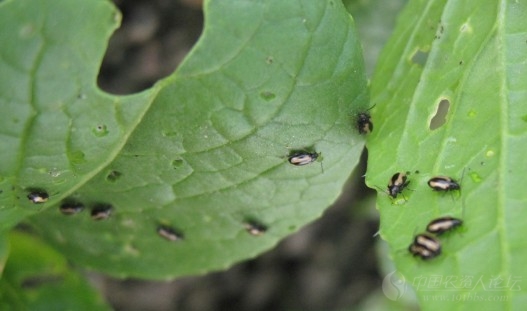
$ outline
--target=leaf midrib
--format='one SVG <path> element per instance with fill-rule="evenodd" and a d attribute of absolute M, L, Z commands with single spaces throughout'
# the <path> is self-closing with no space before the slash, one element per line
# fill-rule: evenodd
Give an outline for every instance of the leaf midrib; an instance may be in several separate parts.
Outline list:
<path fill-rule="evenodd" d="M 506 196 L 505 198 L 506 190 L 504 187 L 506 179 L 506 171 L 505 169 L 507 160 L 506 153 L 509 150 L 507 137 L 509 128 L 507 120 L 508 112 L 508 102 L 506 92 L 508 90 L 507 83 L 505 52 L 506 46 L 506 40 L 503 39 L 506 37 L 505 23 L 507 5 L 505 0 L 501 0 L 499 3 L 498 15 L 496 25 L 498 37 L 498 56 L 501 69 L 500 74 L 501 74 L 500 97 L 500 120 L 499 133 L 501 140 L 501 148 L 499 164 L 498 175 L 498 184 L 501 186 L 497 192 L 497 216 L 497 225 L 500 239 L 501 253 L 503 257 L 501 270 L 502 272 L 502 277 L 507 276 L 511 276 L 510 261 L 511 263 L 510 252 L 510 247 L 508 241 L 505 222 Z M 512 311 L 512 299 L 506 299 L 507 309 Z M 509 287 L 507 291 L 510 296 L 511 294 Z"/>

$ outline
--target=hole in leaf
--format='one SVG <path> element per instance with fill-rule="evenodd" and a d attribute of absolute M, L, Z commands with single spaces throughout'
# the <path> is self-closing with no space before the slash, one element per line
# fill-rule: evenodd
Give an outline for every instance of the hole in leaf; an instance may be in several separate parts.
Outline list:
<path fill-rule="evenodd" d="M 60 176 L 63 173 L 57 168 L 54 168 L 50 169 L 48 173 L 50 176 L 55 178 Z"/>
<path fill-rule="evenodd" d="M 122 14 L 121 26 L 113 34 L 108 45 L 98 79 L 98 83 L 102 89 L 110 93 L 125 94 L 131 94 L 149 88 L 160 79 L 171 74 L 183 59 L 185 55 L 198 40 L 203 29 L 203 11 L 190 4 L 198 1 L 114 1 Z M 121 21 L 120 14 L 116 14 L 114 19 Z"/>
<path fill-rule="evenodd" d="M 275 98 L 277 96 L 274 93 L 266 91 L 260 93 L 260 97 L 267 101 L 269 101 Z"/>
<path fill-rule="evenodd" d="M 449 100 L 443 99 L 442 99 L 439 104 L 436 113 L 430 122 L 430 130 L 434 130 L 442 126 L 446 121 L 446 116 L 448 112 L 450 104 Z"/>
<path fill-rule="evenodd" d="M 69 158 L 72 163 L 72 164 L 76 164 L 76 165 L 84 163 L 86 161 L 84 152 L 80 151 L 81 150 L 77 150 L 75 151 L 74 151 L 69 154 Z"/>
<path fill-rule="evenodd" d="M 172 161 L 172 165 L 174 169 L 177 169 L 182 167 L 184 163 L 182 159 L 176 159 Z"/>
<path fill-rule="evenodd" d="M 413 55 L 411 59 L 412 62 L 419 65 L 424 66 L 426 63 L 429 53 L 421 50 L 417 50 Z"/>
<path fill-rule="evenodd" d="M 168 130 L 164 130 L 163 132 L 162 130 L 162 135 L 166 137 L 176 136 L 178 133 L 179 132 Z"/>
<path fill-rule="evenodd" d="M 109 132 L 106 126 L 107 125 L 103 125 L 99 124 L 92 131 L 95 136 L 100 137 L 106 136 L 108 133 Z"/>
<path fill-rule="evenodd" d="M 478 173 L 474 172 L 471 172 L 469 175 L 474 183 L 478 183 L 482 182 L 482 178 L 481 177 Z"/>
<path fill-rule="evenodd" d="M 470 24 L 469 23 L 465 23 L 460 26 L 459 31 L 462 33 L 472 33 L 472 28 Z"/>
<path fill-rule="evenodd" d="M 110 182 L 116 182 L 122 175 L 123 174 L 117 171 L 113 170 L 107 175 L 106 180 Z"/>

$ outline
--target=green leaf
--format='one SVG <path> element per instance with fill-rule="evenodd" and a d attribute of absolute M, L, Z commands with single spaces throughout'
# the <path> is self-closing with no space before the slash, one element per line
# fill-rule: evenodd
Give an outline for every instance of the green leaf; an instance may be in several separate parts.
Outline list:
<path fill-rule="evenodd" d="M 64 257 L 38 239 L 26 233 L 14 232 L 10 235 L 11 253 L 5 269 L 4 275 L 0 282 L 0 309 L 5 310 L 101 310 L 111 310 L 108 306 L 104 304 L 102 300 L 84 278 L 72 271 Z"/>
<path fill-rule="evenodd" d="M 7 235 L 6 233 L 1 233 L 0 236 L 0 278 L 4 270 L 5 266 L 9 253 L 9 245 Z"/>
<path fill-rule="evenodd" d="M 121 15 L 106 1 L 70 1 L 22 0 L 0 2 L 0 42 L 4 42 L 0 54 L 0 230 L 11 227 L 25 217 L 54 204 L 91 178 L 114 158 L 148 107 L 156 88 L 138 95 L 126 97 L 117 97 L 104 94 L 96 87 L 96 77 L 108 38 L 117 25 Z M 48 202 L 37 205 L 26 198 L 36 188 L 50 195 Z"/>
<path fill-rule="evenodd" d="M 381 236 L 388 241 L 397 269 L 415 289 L 424 310 L 519 310 L 527 300 L 527 291 L 522 279 L 527 273 L 525 263 L 527 259 L 527 228 L 524 224 L 526 193 L 523 182 L 527 167 L 522 159 L 527 143 L 526 102 L 527 96 L 526 72 L 527 68 L 527 3 L 511 1 L 474 1 L 410 1 L 401 17 L 394 34 L 382 55 L 372 83 L 372 101 L 378 105 L 371 112 L 376 131 L 369 138 L 368 186 L 385 188 L 393 173 L 411 171 L 409 189 L 393 201 L 384 192 L 379 191 L 378 204 L 381 215 Z M 424 231 L 430 220 L 447 215 L 463 219 L 464 227 L 441 236 L 442 254 L 428 262 L 412 257 L 407 250 L 416 234 Z M 447 175 L 459 181 L 463 191 L 444 194 L 432 191 L 426 182 L 435 175 Z M 446 115 L 436 117 L 438 109 Z"/>
<path fill-rule="evenodd" d="M 343 185 L 356 165 L 363 148 L 363 138 L 358 135 L 352 115 L 368 107 L 362 58 L 351 18 L 338 0 L 312 2 L 271 0 L 208 1 L 205 5 L 206 21 L 203 37 L 175 74 L 160 83 L 163 89 L 116 159 L 72 196 L 89 208 L 101 203 L 113 206 L 109 219 L 94 222 L 87 211 L 68 217 L 61 215 L 57 208 L 32 218 L 31 223 L 58 248 L 78 263 L 113 275 L 158 278 L 169 278 L 224 268 L 272 247 L 281 239 L 319 216 L 339 195 Z M 302 166 L 290 165 L 288 155 L 298 149 L 320 153 L 321 162 Z M 175 241 L 161 237 L 156 231 L 160 226 L 173 229 L 180 237 Z M 251 236 L 245 228 L 250 222 L 267 227 L 265 234 Z"/>

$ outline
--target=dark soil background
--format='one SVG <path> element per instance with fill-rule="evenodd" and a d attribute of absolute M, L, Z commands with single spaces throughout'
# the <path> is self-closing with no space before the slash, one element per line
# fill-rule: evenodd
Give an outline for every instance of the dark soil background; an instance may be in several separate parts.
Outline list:
<path fill-rule="evenodd" d="M 177 310 L 205 311 L 212 310 L 333 310 L 352 309 L 362 302 L 369 294 L 380 287 L 382 280 L 377 268 L 373 236 L 378 229 L 378 221 L 372 208 L 365 206 L 364 199 L 374 194 L 363 185 L 364 165 L 352 176 L 340 199 L 319 219 L 283 241 L 273 249 L 257 258 L 240 263 L 225 271 L 211 273 L 203 276 L 181 278 L 170 282 L 158 282 L 139 280 L 118 280 L 100 276 L 93 277 L 114 309 L 128 311 L 145 310 L 154 311 Z M 200 1 L 188 0 L 114 0 L 123 15 L 122 27 L 112 36 L 99 78 L 99 86 L 110 93 L 123 94 L 134 93 L 149 87 L 158 80 L 172 73 L 198 39 L 203 27 L 203 15 Z"/>

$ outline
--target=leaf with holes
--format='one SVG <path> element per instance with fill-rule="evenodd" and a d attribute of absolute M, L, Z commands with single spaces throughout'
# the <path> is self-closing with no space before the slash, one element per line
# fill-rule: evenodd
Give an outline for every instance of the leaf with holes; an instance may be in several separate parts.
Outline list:
<path fill-rule="evenodd" d="M 72 271 L 66 259 L 55 250 L 44 244 L 40 240 L 25 233 L 13 232 L 10 236 L 11 249 L 9 259 L 6 265 L 4 275 L 0 281 L 0 310 L 110 310 L 109 306 L 105 305 L 102 299 L 83 277 Z"/>
<path fill-rule="evenodd" d="M 467 2 L 435 1 L 411 1 L 401 17 L 393 37 L 386 47 L 372 82 L 372 99 L 377 105 L 372 111 L 372 120 L 376 121 L 376 129 L 368 143 L 369 156 L 367 184 L 384 189 L 395 172 L 407 173 L 408 186 L 394 200 L 379 190 L 378 204 L 381 215 L 381 235 L 390 244 L 397 269 L 416 290 L 423 310 L 518 310 L 524 306 L 527 296 L 522 278 L 526 275 L 527 245 L 523 213 L 527 196 L 523 182 L 527 169 L 521 159 L 527 145 L 527 107 L 523 104 L 527 99 L 527 22 L 527 4 L 523 2 Z M 413 256 L 407 251 L 416 234 L 422 233 L 431 221 L 444 215 L 463 219 L 462 226 L 437 237 L 443 251 L 438 255 L 435 242 L 422 240 L 413 250 L 426 257 L 438 256 L 427 261 Z M 428 179 L 438 175 L 450 177 L 460 184 L 462 190 L 447 192 L 433 191 L 427 184 Z M 438 180 L 443 188 L 447 180 Z"/>
<path fill-rule="evenodd" d="M 159 84 L 161 89 L 152 106 L 115 160 L 60 206 L 30 219 L 31 224 L 57 247 L 78 263 L 119 276 L 167 278 L 224 268 L 272 247 L 281 239 L 317 217 L 336 199 L 359 159 L 364 141 L 355 127 L 355 114 L 369 107 L 361 53 L 351 18 L 341 3 L 333 0 L 312 2 L 271 0 L 240 1 L 210 1 L 205 3 L 206 22 L 204 33 L 194 49 L 175 74 Z M 288 159 L 296 151 L 296 159 Z"/>
<path fill-rule="evenodd" d="M 109 36 L 118 23 L 119 15 L 107 1 L 72 1 L 20 0 L 0 2 L 0 42 L 4 42 L 0 54 L 0 230 L 8 229 L 25 217 L 53 205 L 91 178 L 114 158 L 148 107 L 156 89 L 133 96 L 125 97 L 109 96 L 100 92 L 95 83 L 98 70 Z"/>

